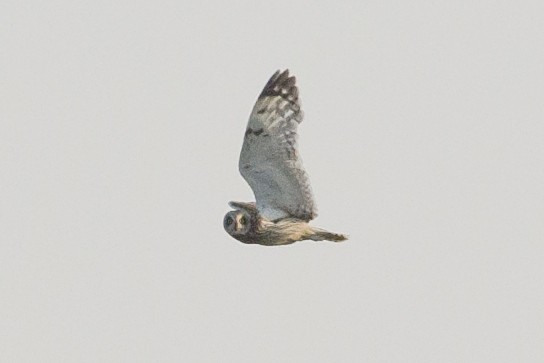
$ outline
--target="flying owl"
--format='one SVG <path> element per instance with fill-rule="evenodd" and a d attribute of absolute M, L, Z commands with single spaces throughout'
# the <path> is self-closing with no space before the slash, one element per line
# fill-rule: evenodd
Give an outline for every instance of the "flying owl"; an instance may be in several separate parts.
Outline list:
<path fill-rule="evenodd" d="M 227 213 L 223 222 L 225 230 L 234 238 L 244 243 L 265 245 L 269 246 L 290 244 L 302 240 L 311 240 L 318 241 L 327 240 L 336 242 L 346 240 L 346 236 L 310 226 L 308 222 L 317 216 L 316 207 L 308 177 L 303 167 L 302 162 L 297 146 L 297 129 L 303 118 L 295 76 L 289 76 L 289 70 L 283 72 L 277 71 L 270 79 L 259 96 L 249 118 L 239 161 L 239 171 L 254 192 L 256 203 L 234 202 L 228 203 L 234 210 Z"/>

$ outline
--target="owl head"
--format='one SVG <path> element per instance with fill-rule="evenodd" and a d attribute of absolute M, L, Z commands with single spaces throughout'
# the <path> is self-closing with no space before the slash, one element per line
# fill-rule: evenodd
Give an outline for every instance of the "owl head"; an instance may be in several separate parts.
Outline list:
<path fill-rule="evenodd" d="M 224 218 L 223 224 L 226 231 L 233 237 L 237 239 L 241 236 L 245 236 L 248 235 L 252 227 L 255 222 L 252 217 L 249 213 L 243 210 L 235 210 L 227 213 Z"/>

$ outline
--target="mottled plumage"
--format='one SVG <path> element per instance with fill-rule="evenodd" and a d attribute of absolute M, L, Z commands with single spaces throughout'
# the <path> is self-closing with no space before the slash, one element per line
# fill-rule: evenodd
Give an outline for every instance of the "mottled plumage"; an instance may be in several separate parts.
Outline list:
<path fill-rule="evenodd" d="M 287 70 L 281 73 L 277 71 L 266 84 L 251 113 L 244 136 L 244 140 L 239 161 L 239 171 L 255 193 L 256 205 L 252 203 L 231 202 L 230 206 L 238 210 L 230 212 L 225 216 L 224 225 L 227 232 L 244 243 L 256 243 L 266 245 L 274 245 L 287 244 L 304 239 L 341 241 L 347 237 L 309 226 L 308 222 L 317 216 L 316 207 L 308 177 L 303 167 L 301 158 L 297 148 L 297 129 L 303 118 L 295 79 Z"/>

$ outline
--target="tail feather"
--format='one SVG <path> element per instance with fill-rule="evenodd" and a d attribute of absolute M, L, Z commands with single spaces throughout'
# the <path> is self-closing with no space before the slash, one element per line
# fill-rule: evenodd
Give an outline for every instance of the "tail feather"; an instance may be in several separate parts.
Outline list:
<path fill-rule="evenodd" d="M 348 239 L 348 236 L 341 234 L 330 232 L 322 229 L 316 228 L 312 228 L 313 233 L 310 237 L 311 240 L 318 241 L 326 240 L 335 242 L 339 242 L 344 241 Z"/>

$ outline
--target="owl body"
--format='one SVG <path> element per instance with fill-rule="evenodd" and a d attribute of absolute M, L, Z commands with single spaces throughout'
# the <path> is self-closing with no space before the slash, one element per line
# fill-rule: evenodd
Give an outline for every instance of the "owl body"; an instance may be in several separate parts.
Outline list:
<path fill-rule="evenodd" d="M 234 238 L 244 243 L 267 245 L 284 245 L 307 239 L 318 241 L 324 240 L 339 241 L 347 239 L 344 235 L 329 232 L 309 225 L 309 221 L 318 215 L 308 176 L 302 164 L 297 145 L 297 129 L 303 118 L 295 79 L 287 70 L 283 72 L 277 71 L 270 79 L 259 96 L 250 116 L 244 136 L 244 140 L 239 160 L 239 172 L 248 183 L 255 194 L 256 203 L 230 202 L 230 206 L 236 209 L 227 213 L 224 219 L 224 229 Z"/>
<path fill-rule="evenodd" d="M 343 235 L 329 232 L 309 225 L 308 222 L 295 218 L 283 218 L 276 221 L 272 221 L 262 218 L 259 214 L 254 204 L 250 203 L 230 202 L 231 206 L 239 209 L 226 213 L 224 220 L 224 228 L 230 235 L 241 242 L 248 244 L 259 244 L 268 246 L 285 245 L 304 240 L 310 240 L 319 241 L 326 240 L 338 242 L 348 238 Z"/>

